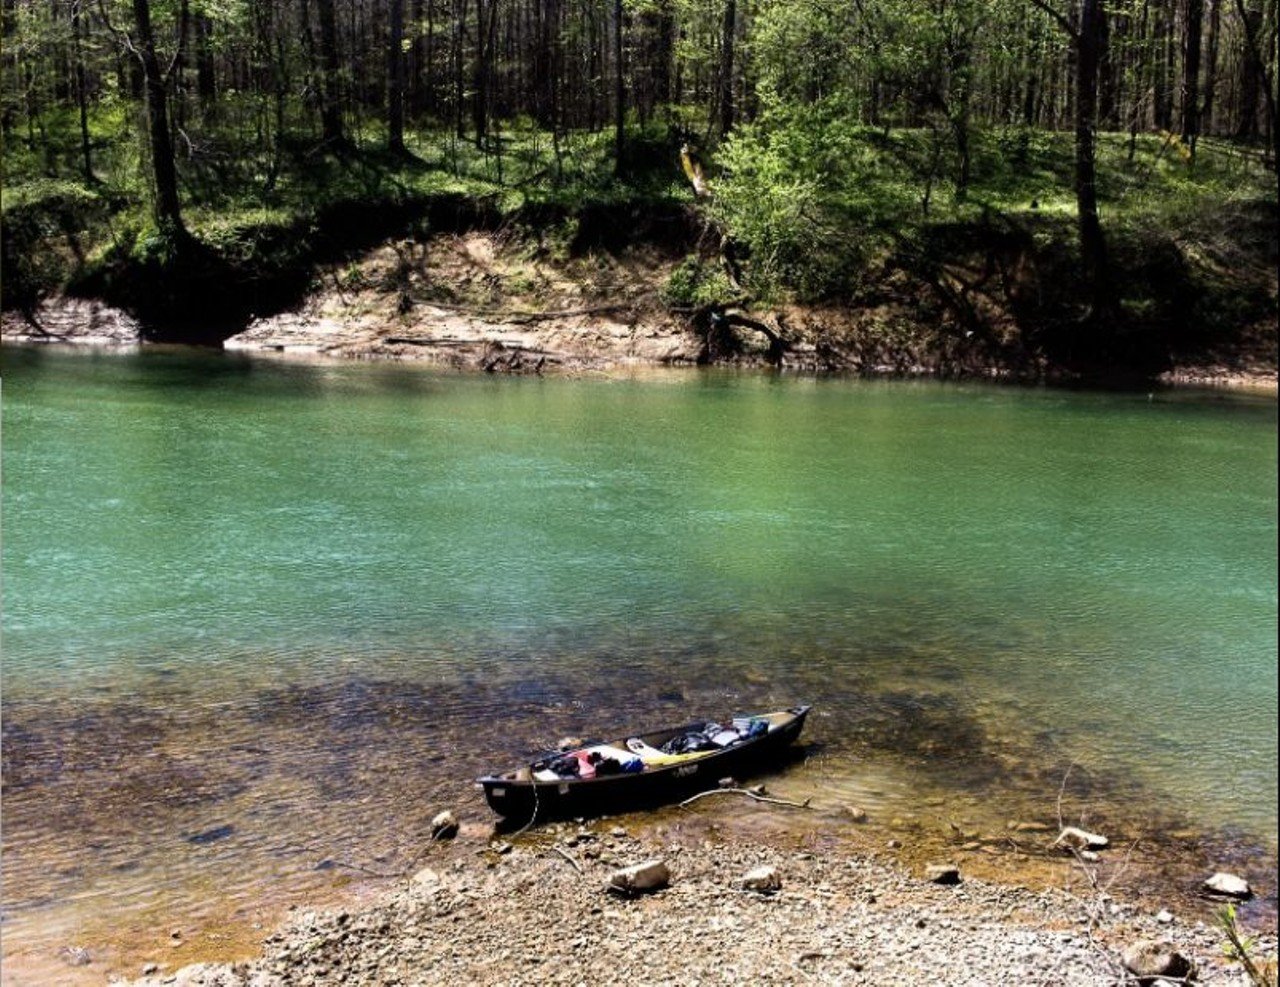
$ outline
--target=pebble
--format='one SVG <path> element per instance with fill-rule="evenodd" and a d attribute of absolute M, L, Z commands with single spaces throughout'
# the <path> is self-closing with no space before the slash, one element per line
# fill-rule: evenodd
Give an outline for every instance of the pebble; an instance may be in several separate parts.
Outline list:
<path fill-rule="evenodd" d="M 741 880 L 741 885 L 744 890 L 767 894 L 771 894 L 780 890 L 782 886 L 782 881 L 777 869 L 771 866 L 765 865 L 754 869 L 747 873 Z"/>
<path fill-rule="evenodd" d="M 1035 983 L 1082 987 L 1117 981 L 1113 969 L 1125 944 L 1152 935 L 1180 957 L 1205 961 L 1201 982 L 1210 987 L 1226 987 L 1240 971 L 1219 961 L 1222 939 L 1218 930 L 1186 920 L 1164 925 L 1118 893 L 1099 902 L 1123 908 L 1124 918 L 1105 917 L 1105 948 L 1091 946 L 1088 925 L 1097 918 L 1089 903 L 1059 890 L 1032 892 L 967 876 L 962 885 L 942 891 L 883 856 L 881 861 L 830 850 L 797 852 L 735 836 L 707 846 L 673 824 L 659 837 L 648 828 L 622 845 L 645 865 L 679 866 L 680 881 L 668 892 L 626 900 L 600 894 L 620 865 L 588 858 L 589 843 L 574 855 L 582 870 L 565 867 L 552 849 L 576 828 L 535 832 L 495 871 L 465 848 L 437 847 L 434 866 L 377 900 L 331 912 L 294 911 L 290 925 L 270 938 L 260 959 L 215 967 L 202 964 L 162 976 L 176 987 L 247 987 L 415 983 L 426 970 L 432 983 L 662 984 L 787 983 L 813 982 L 881 985 Z M 785 873 L 786 893 L 757 897 L 731 892 L 754 870 Z M 1260 956 L 1274 955 L 1274 933 L 1259 935 Z M 1048 862 L 1066 875 L 1077 869 L 1059 857 Z"/>
<path fill-rule="evenodd" d="M 1139 978 L 1152 978 L 1161 977 L 1184 978 L 1191 972 L 1191 963 L 1170 943 L 1163 940 L 1144 939 L 1137 942 L 1126 949 L 1123 954 L 1124 967 Z"/>
<path fill-rule="evenodd" d="M 628 894 L 637 894 L 653 892 L 669 886 L 670 880 L 670 873 L 666 864 L 656 858 L 615 871 L 609 881 L 610 889 Z"/>
<path fill-rule="evenodd" d="M 77 946 L 65 947 L 58 953 L 69 966 L 78 967 L 89 965 L 92 961 L 91 955 L 87 949 Z"/>

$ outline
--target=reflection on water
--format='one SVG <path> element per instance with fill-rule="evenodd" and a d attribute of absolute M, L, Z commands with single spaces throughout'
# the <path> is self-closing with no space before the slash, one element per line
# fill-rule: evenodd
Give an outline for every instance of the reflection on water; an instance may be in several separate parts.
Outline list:
<path fill-rule="evenodd" d="M 770 785 L 815 801 L 812 814 L 740 814 L 735 823 L 813 840 L 854 837 L 842 808 L 853 804 L 911 843 L 1013 860 L 1009 821 L 1055 822 L 1060 785 L 1070 812 L 1142 844 L 1156 873 L 1186 875 L 1205 865 L 1274 870 L 1276 811 L 1275 404 L 689 375 L 629 381 L 487 381 L 399 368 L 284 366 L 179 354 L 76 357 L 5 352 L 4 936 L 6 957 L 50 957 L 68 943 L 142 941 L 171 926 L 201 925 L 243 946 L 271 906 L 330 893 L 356 875 L 343 861 L 390 873 L 416 859 L 432 814 L 449 805 L 475 821 L 489 816 L 470 780 L 572 734 L 596 734 L 812 702 L 803 760 Z"/>

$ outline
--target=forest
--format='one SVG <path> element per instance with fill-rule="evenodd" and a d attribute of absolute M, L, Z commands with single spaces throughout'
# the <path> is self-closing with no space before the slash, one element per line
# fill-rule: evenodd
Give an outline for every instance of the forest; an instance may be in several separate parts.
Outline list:
<path fill-rule="evenodd" d="M 219 340 L 254 312 L 295 303 L 315 265 L 396 237 L 418 237 L 472 223 L 561 232 L 572 249 L 589 249 L 621 236 L 656 239 L 687 256 L 665 294 L 682 305 L 868 304 L 888 291 L 920 290 L 940 299 L 958 325 L 990 329 L 991 314 L 945 266 L 959 256 L 1000 273 L 1004 303 L 1023 336 L 1062 354 L 1091 348 L 1097 360 L 1144 360 L 1173 346 L 1212 348 L 1275 316 L 1278 8 L 1263 0 L 216 0 L 3 0 L 4 308 L 31 312 L 60 292 L 100 297 L 140 314 L 157 339 Z"/>

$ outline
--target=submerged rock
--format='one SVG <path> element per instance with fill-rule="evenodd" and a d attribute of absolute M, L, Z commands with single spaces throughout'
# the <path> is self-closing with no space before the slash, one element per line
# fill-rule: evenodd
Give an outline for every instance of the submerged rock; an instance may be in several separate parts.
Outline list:
<path fill-rule="evenodd" d="M 1162 977 L 1179 978 L 1186 978 L 1191 973 L 1191 964 L 1169 941 L 1145 939 L 1133 944 L 1124 951 L 1123 962 L 1126 969 L 1139 978 L 1140 982 L 1148 982 Z"/>
<path fill-rule="evenodd" d="M 653 859 L 641 863 L 620 869 L 611 876 L 609 886 L 611 890 L 632 895 L 656 891 L 668 886 L 670 882 L 670 873 L 665 863 L 657 859 Z"/>
<path fill-rule="evenodd" d="M 1235 875 L 1223 872 L 1217 872 L 1205 881 L 1203 887 L 1204 891 L 1210 894 L 1244 900 L 1253 897 L 1253 891 L 1246 880 Z"/>
<path fill-rule="evenodd" d="M 77 946 L 68 946 L 63 948 L 59 951 L 59 955 L 67 965 L 75 967 L 80 967 L 88 965 L 92 962 L 92 957 L 88 950 L 83 947 Z"/>
<path fill-rule="evenodd" d="M 767 894 L 771 894 L 780 890 L 782 886 L 781 878 L 776 868 L 767 865 L 754 868 L 742 878 L 741 885 L 744 890 Z"/>
<path fill-rule="evenodd" d="M 1053 845 L 1062 847 L 1066 849 L 1085 850 L 1100 850 L 1109 846 L 1109 839 L 1105 836 L 1088 832 L 1076 827 L 1065 827 L 1060 833 Z"/>
<path fill-rule="evenodd" d="M 843 808 L 843 814 L 845 818 L 854 823 L 863 823 L 867 821 L 868 817 L 866 810 L 858 806 L 849 805 Z"/>

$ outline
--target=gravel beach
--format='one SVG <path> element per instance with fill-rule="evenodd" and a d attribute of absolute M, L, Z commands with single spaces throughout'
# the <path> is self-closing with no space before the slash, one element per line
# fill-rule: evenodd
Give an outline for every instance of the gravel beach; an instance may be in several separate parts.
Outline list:
<path fill-rule="evenodd" d="M 1057 888 L 1037 890 L 964 878 L 946 885 L 874 856 L 813 853 L 740 840 L 691 844 L 665 839 L 662 830 L 638 836 L 606 821 L 590 826 L 563 824 L 504 841 L 467 839 L 431 847 L 413 873 L 374 902 L 347 910 L 295 912 L 286 926 L 268 938 L 261 958 L 234 964 L 198 964 L 176 969 L 150 963 L 136 984 L 217 987 L 343 984 L 738 984 L 1074 984 L 1159 983 L 1248 984 L 1242 968 L 1224 954 L 1224 936 L 1209 923 L 1209 905 L 1185 916 L 1112 897 L 1100 889 L 1083 896 Z M 1146 939 L 1163 944 L 1153 952 L 1177 953 L 1192 969 L 1164 980 L 1137 977 L 1125 965 L 1125 952 Z M 610 878 L 619 868 L 656 858 L 669 868 L 670 882 L 654 891 L 627 896 L 610 889 Z M 759 868 L 773 868 L 773 893 L 744 890 L 743 878 Z M 1274 970 L 1276 940 L 1273 930 L 1253 944 L 1253 956 Z"/>

